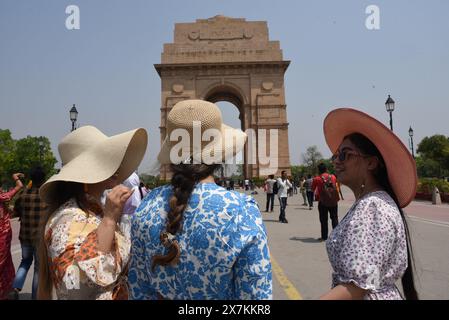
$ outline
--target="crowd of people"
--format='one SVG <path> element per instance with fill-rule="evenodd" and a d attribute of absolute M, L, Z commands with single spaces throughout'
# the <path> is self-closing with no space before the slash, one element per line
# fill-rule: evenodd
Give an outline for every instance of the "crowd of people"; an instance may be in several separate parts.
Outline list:
<path fill-rule="evenodd" d="M 176 143 L 168 139 L 164 141 L 157 158 L 161 165 L 169 166 L 172 176 L 169 184 L 148 191 L 135 173 L 145 154 L 148 140 L 146 130 L 139 128 L 109 137 L 93 126 L 84 126 L 63 137 L 58 147 L 63 166 L 59 172 L 48 179 L 40 167 L 31 172 L 32 185 L 24 191 L 23 174 L 17 173 L 12 176 L 16 187 L 0 194 L 0 299 L 17 299 L 34 259 L 33 299 L 235 299 L 273 299 L 271 262 L 267 234 L 258 204 L 250 194 L 236 191 L 231 180 L 219 186 L 214 177 L 225 161 L 242 151 L 243 144 L 225 151 L 226 141 L 214 141 L 201 147 L 200 153 L 211 148 L 223 156 L 211 163 L 194 163 L 198 150 L 190 148 L 181 162 L 171 162 L 170 152 Z M 333 272 L 331 289 L 322 295 L 320 299 L 418 299 L 413 280 L 413 260 L 409 233 L 402 209 L 410 203 L 416 191 L 417 180 L 415 163 L 404 145 L 390 130 L 366 114 L 353 109 L 337 109 L 328 114 L 324 122 L 324 136 L 333 156 L 335 174 L 328 173 L 325 164 L 318 165 L 319 174 L 292 181 L 283 170 L 280 177 L 269 176 L 264 185 L 266 193 L 266 211 L 273 212 L 276 195 L 279 202 L 279 222 L 287 223 L 287 198 L 299 192 L 310 211 L 317 201 L 321 228 L 320 241 L 325 241 Z M 194 121 L 199 122 L 202 129 L 229 130 L 223 139 L 246 140 L 246 133 L 223 124 L 220 110 L 215 104 L 200 100 L 185 100 L 176 104 L 167 116 L 167 137 L 178 128 L 192 134 Z M 10 219 L 14 216 L 20 217 L 21 226 L 19 238 L 22 250 L 22 262 L 15 273 L 11 255 L 12 233 Z M 352 189 L 356 200 L 342 221 L 338 222 L 338 202 L 342 197 L 339 182 Z M 247 178 L 242 184 L 246 192 L 252 189 Z M 404 289 L 402 295 L 395 284 L 400 278 Z M 23 189 L 11 210 L 10 200 Z M 330 216 L 333 231 L 328 235 L 328 221 Z"/>

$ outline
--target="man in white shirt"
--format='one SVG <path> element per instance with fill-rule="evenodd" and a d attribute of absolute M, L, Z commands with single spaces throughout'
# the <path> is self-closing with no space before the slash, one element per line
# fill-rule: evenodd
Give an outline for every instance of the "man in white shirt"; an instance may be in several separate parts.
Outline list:
<path fill-rule="evenodd" d="M 285 211 L 287 202 L 287 198 L 288 194 L 287 195 L 288 188 L 292 188 L 292 184 L 290 182 L 287 178 L 287 174 L 285 170 L 281 172 L 281 177 L 277 179 L 278 188 L 278 195 L 280 203 L 280 212 L 279 221 L 282 223 L 288 223 L 288 221 L 285 217 Z"/>

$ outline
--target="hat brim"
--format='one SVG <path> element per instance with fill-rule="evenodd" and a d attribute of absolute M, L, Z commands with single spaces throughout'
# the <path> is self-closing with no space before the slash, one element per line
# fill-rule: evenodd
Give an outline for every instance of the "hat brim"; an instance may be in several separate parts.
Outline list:
<path fill-rule="evenodd" d="M 332 111 L 327 115 L 324 121 L 323 128 L 326 142 L 333 154 L 337 151 L 344 138 L 353 133 L 360 133 L 369 139 L 378 149 L 384 159 L 388 174 L 389 181 L 401 208 L 406 207 L 414 198 L 416 194 L 418 180 L 415 161 L 406 147 L 396 135 L 382 123 L 368 115 L 360 111 L 349 108 L 340 108 Z"/>
<path fill-rule="evenodd" d="M 145 129 L 139 128 L 124 133 L 108 137 L 92 146 L 87 150 L 63 166 L 58 174 L 54 175 L 42 185 L 39 191 L 41 197 L 46 203 L 51 203 L 59 181 L 93 184 L 98 183 L 106 180 L 119 170 L 118 180 L 123 181 L 127 178 L 137 169 L 143 158 L 147 147 L 148 137 Z"/>
<path fill-rule="evenodd" d="M 247 134 L 241 130 L 233 128 L 224 124 L 223 123 L 220 130 L 221 134 L 221 141 L 216 141 L 214 140 L 210 142 L 203 148 L 197 151 L 192 150 L 192 146 L 191 145 L 189 155 L 195 159 L 201 159 L 201 162 L 206 164 L 223 163 L 227 160 L 233 157 L 243 150 L 247 138 Z M 170 156 L 174 146 L 182 142 L 170 141 L 168 134 L 161 147 L 158 157 L 158 161 L 162 164 L 179 164 L 181 161 L 170 161 L 172 160 Z M 221 156 L 214 161 L 209 159 L 214 158 L 214 151 L 221 152 Z"/>

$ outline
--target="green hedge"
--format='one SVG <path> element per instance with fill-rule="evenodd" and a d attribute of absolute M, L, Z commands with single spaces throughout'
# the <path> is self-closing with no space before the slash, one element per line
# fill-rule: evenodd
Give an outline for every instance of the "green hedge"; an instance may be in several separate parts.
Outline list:
<path fill-rule="evenodd" d="M 433 178 L 420 178 L 418 184 L 418 188 L 417 192 L 421 192 L 431 194 L 435 186 L 439 189 L 440 193 L 449 193 L 449 182 L 446 181 L 441 179 Z"/>

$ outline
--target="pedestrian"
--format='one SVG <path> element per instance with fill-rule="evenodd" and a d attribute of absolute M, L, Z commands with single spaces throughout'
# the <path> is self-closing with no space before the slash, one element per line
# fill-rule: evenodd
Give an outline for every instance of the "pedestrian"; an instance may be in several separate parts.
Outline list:
<path fill-rule="evenodd" d="M 313 206 L 314 198 L 314 191 L 312 185 L 313 187 L 313 179 L 311 174 L 310 173 L 307 177 L 307 179 L 304 184 L 304 185 L 306 192 L 309 208 L 309 210 L 312 210 Z"/>
<path fill-rule="evenodd" d="M 269 175 L 268 179 L 265 181 L 266 191 L 266 212 L 268 212 L 270 208 L 270 212 L 273 212 L 274 206 L 274 200 L 275 196 L 274 189 L 274 185 L 276 182 L 275 178 L 274 180 L 274 175 Z"/>
<path fill-rule="evenodd" d="M 46 206 L 44 202 L 40 200 L 39 192 L 39 188 L 45 181 L 46 174 L 41 166 L 36 166 L 30 172 L 30 178 L 32 182 L 31 188 L 25 190 L 15 202 L 14 211 L 14 217 L 18 217 L 20 221 L 20 225 L 19 238 L 21 246 L 22 259 L 13 284 L 13 289 L 10 294 L 10 298 L 15 300 L 19 298 L 19 294 L 22 289 L 29 270 L 34 260 L 34 269 L 32 285 L 32 300 L 36 300 L 39 273 L 38 273 L 39 265 L 37 255 L 38 235 L 41 217 L 45 214 Z"/>
<path fill-rule="evenodd" d="M 322 241 L 328 240 L 328 221 L 330 216 L 332 226 L 333 230 L 338 224 L 338 203 L 339 199 L 336 184 L 337 181 L 335 175 L 328 173 L 326 165 L 321 162 L 318 166 L 319 175 L 314 178 L 312 188 L 315 192 L 318 203 L 318 207 L 321 230 L 321 237 L 317 240 Z"/>
<path fill-rule="evenodd" d="M 300 192 L 303 198 L 303 206 L 307 206 L 307 191 L 305 185 L 306 180 L 304 176 L 303 175 L 300 179 L 299 186 L 300 184 Z"/>
<path fill-rule="evenodd" d="M 146 131 L 141 128 L 109 137 L 93 126 L 84 126 L 72 132 L 63 138 L 58 147 L 61 159 L 64 164 L 59 173 L 53 176 L 42 185 L 39 192 L 42 199 L 49 207 L 43 221 L 39 260 L 39 276 L 38 299 L 76 299 L 91 300 L 128 299 L 126 280 L 130 249 L 130 240 L 121 231 L 118 225 L 126 202 L 132 193 L 130 189 L 120 184 L 136 170 L 144 155 L 148 140 Z M 113 189 L 107 195 L 105 205 L 101 205 L 101 197 L 105 189 Z"/>
<path fill-rule="evenodd" d="M 288 176 L 287 179 L 291 182 L 291 186 L 288 187 L 287 190 L 288 197 L 292 197 L 293 195 L 293 188 L 294 182 L 291 177 L 292 176 Z"/>
<path fill-rule="evenodd" d="M 249 189 L 249 182 L 250 184 L 249 179 L 245 179 L 244 182 L 245 187 L 245 191 L 248 191 Z"/>
<path fill-rule="evenodd" d="M 182 161 L 170 159 L 170 152 L 176 143 L 166 139 L 158 156 L 159 162 L 163 165 L 169 165 L 173 174 L 170 184 L 153 190 L 146 198 L 135 215 L 132 228 L 132 255 L 129 276 L 131 299 L 208 300 L 219 299 L 223 300 L 272 299 L 272 289 L 271 266 L 266 232 L 258 206 L 253 197 L 234 191 L 229 191 L 213 183 L 213 175 L 227 159 L 231 159 L 243 149 L 246 135 L 243 131 L 225 126 L 222 122 L 221 112 L 215 104 L 200 100 L 185 100 L 176 104 L 169 113 L 167 119 L 167 137 L 176 129 L 185 130 L 192 135 L 192 122 L 200 122 L 202 132 L 211 129 L 221 132 L 223 138 L 219 142 L 206 145 L 212 149 L 217 157 L 213 161 L 207 156 L 208 152 L 203 145 L 200 150 L 191 148 L 187 150 Z M 223 147 L 228 145 L 232 146 L 226 153 Z M 232 141 L 240 141 L 233 147 Z M 191 163 L 196 159 L 198 163 Z"/>
<path fill-rule="evenodd" d="M 402 208 L 406 207 L 414 198 L 417 186 L 417 175 L 415 162 L 407 148 L 391 130 L 375 119 L 364 113 L 353 109 L 338 109 L 329 113 L 324 121 L 324 132 L 327 144 L 332 152 L 336 175 L 341 183 L 346 185 L 354 192 L 355 202 L 337 228 L 333 230 L 327 243 L 327 250 L 333 270 L 332 289 L 320 298 L 325 299 L 359 299 L 394 300 L 403 298 L 395 284 L 401 279 L 406 300 L 418 300 L 413 278 L 413 261 L 410 237 Z"/>
<path fill-rule="evenodd" d="M 15 271 L 11 254 L 11 249 L 12 231 L 10 222 L 11 214 L 9 207 L 9 203 L 18 192 L 23 188 L 23 184 L 20 179 L 25 176 L 21 173 L 16 173 L 11 176 L 15 182 L 15 187 L 9 191 L 5 192 L 0 189 L 0 300 L 5 300 L 7 295 L 11 290 L 15 275 Z"/>
<path fill-rule="evenodd" d="M 285 170 L 281 172 L 281 177 L 278 178 L 276 182 L 278 186 L 278 194 L 280 205 L 280 211 L 279 222 L 284 223 L 288 223 L 285 212 L 287 204 L 287 192 L 288 188 L 291 188 L 292 186 L 290 182 L 287 178 L 287 174 Z"/>

